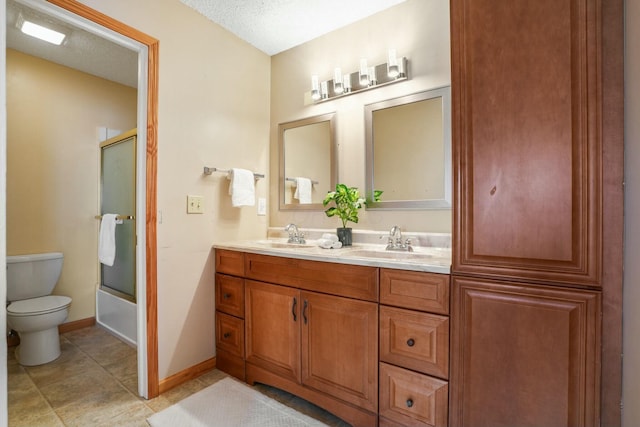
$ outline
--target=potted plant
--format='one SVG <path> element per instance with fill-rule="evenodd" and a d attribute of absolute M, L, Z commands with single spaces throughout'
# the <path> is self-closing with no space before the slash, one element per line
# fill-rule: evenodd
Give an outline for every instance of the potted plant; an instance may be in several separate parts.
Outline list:
<path fill-rule="evenodd" d="M 328 192 L 323 201 L 323 207 L 332 202 L 336 205 L 328 208 L 324 213 L 329 217 L 337 216 L 341 219 L 343 227 L 337 229 L 337 235 L 343 246 L 350 246 L 352 243 L 352 229 L 346 226 L 349 221 L 358 223 L 358 210 L 363 207 L 366 203 L 365 199 L 360 197 L 357 187 L 349 187 L 344 184 L 338 183 L 336 187 L 335 191 Z M 374 190 L 374 201 L 379 201 L 382 191 Z"/>

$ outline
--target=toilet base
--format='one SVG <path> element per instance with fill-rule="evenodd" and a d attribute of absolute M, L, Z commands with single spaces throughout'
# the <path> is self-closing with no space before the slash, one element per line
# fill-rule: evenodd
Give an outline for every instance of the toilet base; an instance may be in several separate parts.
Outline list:
<path fill-rule="evenodd" d="M 15 351 L 15 357 L 19 364 L 25 366 L 34 366 L 48 363 L 58 358 L 61 354 L 58 327 L 57 326 L 42 331 L 28 332 L 18 332 L 20 339 L 20 344 Z"/>

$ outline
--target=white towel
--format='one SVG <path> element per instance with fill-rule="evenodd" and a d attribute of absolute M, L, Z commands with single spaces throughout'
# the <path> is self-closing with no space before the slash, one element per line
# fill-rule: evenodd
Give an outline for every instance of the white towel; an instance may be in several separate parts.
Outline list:
<path fill-rule="evenodd" d="M 338 236 L 335 234 L 328 233 L 324 233 L 321 238 L 329 240 L 333 242 L 338 242 L 339 240 Z"/>
<path fill-rule="evenodd" d="M 338 249 L 342 247 L 342 243 L 339 241 L 334 241 L 331 239 L 329 239 L 322 238 L 317 240 L 318 246 L 325 249 Z"/>
<path fill-rule="evenodd" d="M 112 267 L 116 256 L 115 232 L 117 214 L 103 214 L 100 226 L 98 256 L 101 263 Z"/>
<path fill-rule="evenodd" d="M 311 179 L 302 177 L 295 177 L 296 189 L 293 197 L 298 199 L 300 204 L 308 204 L 312 203 L 312 184 Z"/>
<path fill-rule="evenodd" d="M 236 168 L 232 168 L 230 172 L 230 179 L 229 194 L 231 195 L 233 207 L 250 206 L 254 206 L 255 202 L 255 180 L 253 172 L 248 170 Z"/>

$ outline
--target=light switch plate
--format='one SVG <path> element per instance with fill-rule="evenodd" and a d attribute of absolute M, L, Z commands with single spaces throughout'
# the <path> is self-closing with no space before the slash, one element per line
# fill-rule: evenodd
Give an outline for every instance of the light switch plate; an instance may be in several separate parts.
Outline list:
<path fill-rule="evenodd" d="M 257 214 L 262 216 L 266 215 L 266 198 L 258 198 L 258 201 Z"/>
<path fill-rule="evenodd" d="M 187 214 L 204 214 L 204 197 L 195 195 L 187 195 Z"/>

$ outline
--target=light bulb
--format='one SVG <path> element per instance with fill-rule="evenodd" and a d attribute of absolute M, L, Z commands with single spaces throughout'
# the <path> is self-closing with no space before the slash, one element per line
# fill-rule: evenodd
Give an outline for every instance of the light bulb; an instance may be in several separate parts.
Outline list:
<path fill-rule="evenodd" d="M 369 82 L 369 76 L 368 74 L 369 70 L 366 59 L 361 59 L 360 62 L 360 67 L 359 76 L 360 84 L 364 86 L 368 86 Z"/>
<path fill-rule="evenodd" d="M 321 96 L 320 94 L 319 87 L 318 76 L 316 75 L 312 75 L 311 78 L 311 84 L 312 88 L 311 91 L 311 96 L 312 100 L 319 100 Z"/>
<path fill-rule="evenodd" d="M 335 68 L 334 73 L 333 86 L 334 84 L 334 92 L 337 94 L 342 94 L 344 91 L 341 69 L 339 68 Z"/>

